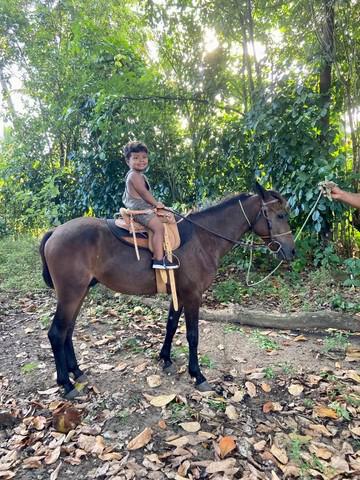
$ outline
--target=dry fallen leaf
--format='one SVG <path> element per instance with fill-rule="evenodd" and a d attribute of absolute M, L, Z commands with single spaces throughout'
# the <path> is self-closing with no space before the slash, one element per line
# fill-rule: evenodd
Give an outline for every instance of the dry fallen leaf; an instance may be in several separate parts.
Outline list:
<path fill-rule="evenodd" d="M 37 469 L 41 467 L 42 466 L 41 461 L 44 457 L 45 456 L 34 456 L 25 459 L 22 465 L 23 469 Z"/>
<path fill-rule="evenodd" d="M 59 391 L 60 387 L 58 386 L 47 389 L 48 390 L 45 390 L 36 392 L 41 395 L 50 395 L 55 393 Z"/>
<path fill-rule="evenodd" d="M 360 348 L 356 347 L 349 346 L 346 351 L 346 354 L 345 361 L 352 362 L 356 361 L 360 361 Z"/>
<path fill-rule="evenodd" d="M 225 458 L 225 456 L 236 448 L 236 444 L 234 438 L 229 436 L 225 436 L 220 439 L 219 444 L 220 454 L 221 458 Z"/>
<path fill-rule="evenodd" d="M 348 378 L 352 380 L 357 383 L 360 383 L 360 376 L 357 372 L 353 370 L 350 370 L 346 372 L 346 378 Z"/>
<path fill-rule="evenodd" d="M 178 424 L 187 432 L 194 433 L 199 431 L 201 427 L 199 422 L 185 422 Z"/>
<path fill-rule="evenodd" d="M 33 418 L 31 423 L 34 428 L 39 431 L 44 429 L 46 425 L 47 421 L 45 417 L 43 416 L 37 416 Z"/>
<path fill-rule="evenodd" d="M 62 462 L 60 462 L 56 468 L 51 474 L 50 476 L 50 480 L 57 480 L 60 469 L 62 465 Z"/>
<path fill-rule="evenodd" d="M 319 424 L 310 424 L 309 427 L 309 429 L 322 435 L 326 437 L 331 437 L 332 435 L 330 431 L 323 425 Z"/>
<path fill-rule="evenodd" d="M 67 433 L 72 430 L 76 428 L 81 422 L 82 416 L 82 412 L 74 407 L 67 407 L 59 409 L 61 411 L 53 411 L 53 426 L 56 431 L 63 433 Z"/>
<path fill-rule="evenodd" d="M 161 418 L 158 422 L 159 429 L 160 428 L 164 430 L 168 427 L 167 426 L 166 422 L 162 419 Z"/>
<path fill-rule="evenodd" d="M 236 402 L 241 402 L 243 399 L 245 394 L 244 390 L 240 389 L 242 390 L 236 390 L 234 393 L 233 398 L 232 396 L 231 401 Z"/>
<path fill-rule="evenodd" d="M 328 418 L 337 419 L 338 417 L 338 415 L 335 410 L 332 409 L 322 405 L 316 405 L 313 410 L 314 415 L 315 415 L 322 418 Z"/>
<path fill-rule="evenodd" d="M 360 426 L 351 426 L 350 424 L 349 429 L 350 431 L 353 435 L 360 436 Z"/>
<path fill-rule="evenodd" d="M 101 454 L 105 448 L 105 444 L 104 440 L 102 436 L 96 436 L 80 434 L 77 440 L 77 443 L 81 449 L 88 453 Z"/>
<path fill-rule="evenodd" d="M 0 478 L 3 480 L 9 480 L 15 477 L 15 472 L 9 471 L 1 471 L 0 474 Z"/>
<path fill-rule="evenodd" d="M 271 390 L 271 386 L 267 383 L 263 382 L 262 384 L 261 382 L 261 387 L 264 392 L 269 393 Z"/>
<path fill-rule="evenodd" d="M 185 436 L 181 436 L 181 437 L 170 440 L 165 443 L 172 445 L 173 445 L 177 447 L 182 447 L 189 443 L 189 437 Z"/>
<path fill-rule="evenodd" d="M 279 402 L 275 402 L 269 401 L 270 402 L 266 402 L 263 406 L 263 411 L 264 413 L 268 413 L 272 411 L 276 412 L 278 411 L 282 411 L 283 409 L 283 408 Z"/>
<path fill-rule="evenodd" d="M 304 389 L 304 388 L 302 385 L 298 384 L 291 384 L 288 388 L 289 393 L 293 396 L 300 396 Z"/>
<path fill-rule="evenodd" d="M 273 444 L 270 450 L 273 456 L 283 464 L 287 464 L 288 462 L 288 458 L 285 449 L 280 448 Z"/>
<path fill-rule="evenodd" d="M 252 398 L 256 397 L 257 393 L 256 392 L 256 386 L 251 382 L 247 381 L 245 384 L 245 386 L 250 397 Z"/>
<path fill-rule="evenodd" d="M 150 428 L 146 427 L 142 432 L 129 442 L 128 447 L 127 445 L 128 450 L 136 450 L 143 447 L 144 446 L 151 440 L 152 436 L 152 431 Z"/>
<path fill-rule="evenodd" d="M 254 450 L 259 452 L 264 450 L 264 449 L 266 445 L 266 440 L 261 440 L 252 445 L 254 449 Z"/>
<path fill-rule="evenodd" d="M 229 458 L 225 460 L 211 462 L 206 468 L 206 472 L 209 474 L 220 472 L 224 472 L 226 473 L 229 471 L 235 470 L 235 468 L 236 460 L 233 458 Z"/>
<path fill-rule="evenodd" d="M 150 400 L 150 404 L 157 407 L 161 407 L 165 406 L 175 399 L 176 395 L 177 394 L 170 394 L 168 395 L 162 395 L 154 397 Z"/>
<path fill-rule="evenodd" d="M 326 445 L 321 445 L 313 443 L 309 446 L 309 451 L 314 454 L 319 458 L 326 460 L 328 460 L 334 454 L 327 447 L 326 449 Z"/>
<path fill-rule="evenodd" d="M 61 449 L 60 445 L 53 450 L 49 452 L 46 456 L 44 460 L 45 464 L 50 465 L 56 462 L 60 456 Z"/>
<path fill-rule="evenodd" d="M 147 361 L 144 362 L 138 365 L 133 369 L 134 373 L 140 373 L 145 370 L 146 367 L 148 363 Z"/>
<path fill-rule="evenodd" d="M 161 379 L 160 375 L 151 375 L 146 378 L 148 384 L 150 388 L 155 388 L 161 385 Z"/>
<path fill-rule="evenodd" d="M 237 420 L 239 417 L 238 412 L 237 414 L 236 408 L 232 405 L 228 405 L 225 410 L 225 413 L 230 420 Z"/>

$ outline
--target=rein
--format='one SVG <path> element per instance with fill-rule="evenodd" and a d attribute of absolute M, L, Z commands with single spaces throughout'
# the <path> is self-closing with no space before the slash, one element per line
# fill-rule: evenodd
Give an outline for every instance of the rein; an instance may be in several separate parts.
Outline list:
<path fill-rule="evenodd" d="M 167 209 L 181 218 L 181 219 L 193 224 L 217 237 L 232 243 L 237 246 L 241 246 L 250 249 L 250 258 L 246 278 L 246 282 L 247 286 L 252 287 L 261 283 L 268 279 L 282 264 L 285 260 L 281 260 L 277 266 L 267 275 L 262 279 L 256 282 L 249 283 L 250 270 L 252 264 L 253 250 L 267 248 L 273 255 L 279 252 L 283 255 L 281 244 L 272 238 L 287 235 L 292 233 L 290 230 L 279 234 L 271 234 L 272 229 L 271 222 L 268 217 L 267 212 L 267 205 L 279 201 L 275 199 L 268 202 L 263 202 L 253 225 L 248 218 L 240 199 L 239 204 L 242 212 L 251 230 L 260 218 L 262 213 L 267 221 L 270 235 L 262 238 L 270 238 L 270 241 L 268 245 L 261 244 L 253 242 L 253 238 L 249 244 L 249 242 L 237 241 L 224 236 L 196 222 L 181 214 L 175 210 L 168 208 Z M 302 226 L 294 238 L 294 242 L 297 241 L 304 228 L 315 209 L 323 193 L 321 190 L 317 199 Z M 276 251 L 271 249 L 269 245 L 277 243 L 278 247 Z"/>
<path fill-rule="evenodd" d="M 272 242 L 267 245 L 262 244 L 253 242 L 249 243 L 250 242 L 239 241 L 231 239 L 200 224 L 192 220 L 188 217 L 181 214 L 174 209 L 166 208 L 168 210 L 180 217 L 181 219 L 186 221 L 200 228 L 217 237 L 232 243 L 237 246 L 241 246 L 252 250 L 257 249 L 262 249 L 267 248 L 274 254 L 278 252 L 281 248 L 280 242 L 273 241 L 279 244 L 279 248 L 275 251 L 271 250 L 269 246 Z M 271 235 L 271 226 L 266 214 L 265 213 L 266 205 L 277 202 L 279 201 L 275 199 L 265 203 L 262 200 L 262 205 L 253 224 L 251 224 L 245 212 L 242 204 L 239 199 L 239 204 L 243 214 L 251 230 L 260 218 L 262 213 L 266 219 L 268 223 L 269 228 L 270 236 L 261 237 L 265 239 L 285 235 L 291 233 L 291 231 L 286 232 L 279 234 Z"/>

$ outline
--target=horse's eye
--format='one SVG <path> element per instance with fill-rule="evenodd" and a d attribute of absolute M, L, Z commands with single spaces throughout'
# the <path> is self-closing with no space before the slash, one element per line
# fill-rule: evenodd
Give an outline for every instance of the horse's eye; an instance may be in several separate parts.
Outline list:
<path fill-rule="evenodd" d="M 285 219 L 286 218 L 286 214 L 282 213 L 281 213 L 276 216 L 280 219 Z"/>

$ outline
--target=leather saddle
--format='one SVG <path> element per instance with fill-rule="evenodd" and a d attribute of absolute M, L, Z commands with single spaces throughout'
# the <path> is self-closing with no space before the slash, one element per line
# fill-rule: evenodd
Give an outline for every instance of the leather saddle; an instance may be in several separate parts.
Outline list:
<path fill-rule="evenodd" d="M 119 213 L 115 215 L 117 217 L 114 222 L 116 226 L 128 232 L 128 235 L 125 234 L 121 235 L 121 239 L 133 246 L 148 249 L 153 253 L 152 240 L 153 233 L 147 228 L 133 219 L 134 215 L 153 213 L 153 210 L 132 211 L 125 208 L 121 208 Z M 166 235 L 170 245 L 171 250 L 175 250 L 179 247 L 181 242 L 179 234 L 178 227 L 174 214 L 164 209 L 157 209 L 155 212 L 163 223 L 166 224 Z"/>

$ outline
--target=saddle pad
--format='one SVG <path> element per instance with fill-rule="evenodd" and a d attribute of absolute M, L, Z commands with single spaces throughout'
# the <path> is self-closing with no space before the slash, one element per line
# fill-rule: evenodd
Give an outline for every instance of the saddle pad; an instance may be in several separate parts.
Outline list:
<path fill-rule="evenodd" d="M 133 241 L 132 237 L 127 229 L 124 229 L 117 226 L 114 219 L 106 219 L 107 224 L 109 229 L 114 236 L 121 241 L 129 245 L 133 245 Z M 139 248 L 148 248 L 148 236 L 146 232 L 142 233 L 136 233 Z"/>

